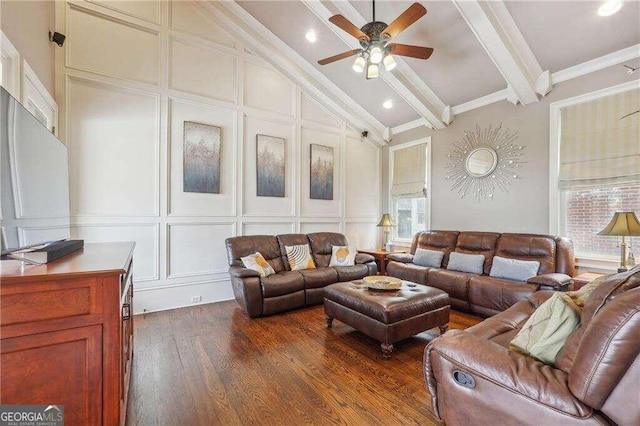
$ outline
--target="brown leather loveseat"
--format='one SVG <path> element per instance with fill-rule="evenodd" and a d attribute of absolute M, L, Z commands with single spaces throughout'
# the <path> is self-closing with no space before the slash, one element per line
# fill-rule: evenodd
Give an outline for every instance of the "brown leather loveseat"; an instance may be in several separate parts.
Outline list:
<path fill-rule="evenodd" d="M 640 425 L 640 265 L 627 272 L 611 275 L 595 288 L 584 305 L 580 326 L 570 334 L 555 361 L 555 367 L 507 349 L 510 342 L 538 306 L 553 293 L 548 291 L 538 292 L 529 298 L 467 330 L 452 330 L 435 339 L 426 347 L 424 357 L 424 372 L 435 415 L 450 425 L 564 425 Z"/>
<path fill-rule="evenodd" d="M 324 287 L 332 283 L 356 280 L 377 273 L 377 266 L 372 256 L 361 253 L 356 254 L 355 265 L 329 267 L 333 246 L 348 246 L 346 238 L 341 233 L 320 232 L 307 234 L 289 234 L 273 236 L 267 235 L 239 236 L 226 239 L 226 246 L 232 286 L 236 301 L 250 317 L 262 316 L 306 306 L 324 303 Z M 285 246 L 309 244 L 316 268 L 292 271 L 288 263 Z M 244 267 L 241 258 L 259 251 L 276 273 L 263 278 L 255 271 Z"/>
<path fill-rule="evenodd" d="M 541 289 L 568 290 L 574 274 L 574 255 L 572 242 L 565 238 L 544 235 L 503 233 L 443 231 L 430 230 L 419 232 L 414 236 L 410 252 L 406 254 L 388 254 L 387 274 L 391 276 L 441 289 L 449 294 L 452 307 L 484 316 L 491 316 L 503 311 L 519 301 L 527 298 L 536 291 Z M 540 262 L 538 275 L 524 282 L 516 281 L 489 276 L 494 256 L 511 259 Z M 451 252 L 484 255 L 483 274 L 476 274 L 446 269 Z M 444 252 L 441 268 L 420 266 L 413 263 L 417 248 Z"/>

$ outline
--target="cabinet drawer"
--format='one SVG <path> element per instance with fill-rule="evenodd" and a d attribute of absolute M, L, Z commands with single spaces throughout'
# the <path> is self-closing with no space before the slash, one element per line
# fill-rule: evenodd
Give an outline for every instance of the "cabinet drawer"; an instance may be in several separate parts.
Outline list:
<path fill-rule="evenodd" d="M 29 288 L 19 285 L 3 285 L 1 294 L 2 302 L 2 309 L 0 313 L 0 326 L 6 326 L 73 317 L 84 316 L 102 313 L 101 301 L 102 296 L 100 280 L 93 278 L 57 282 L 53 281 Z"/>

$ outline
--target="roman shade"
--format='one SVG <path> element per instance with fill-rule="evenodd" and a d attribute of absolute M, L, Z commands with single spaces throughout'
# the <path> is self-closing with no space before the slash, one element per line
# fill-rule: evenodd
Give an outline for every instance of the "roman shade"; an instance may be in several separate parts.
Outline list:
<path fill-rule="evenodd" d="M 426 183 L 426 144 L 421 144 L 399 149 L 393 152 L 393 179 L 391 189 L 391 195 L 395 198 L 416 198 L 425 196 L 424 192 Z"/>
<path fill-rule="evenodd" d="M 560 189 L 575 189 L 606 185 L 634 184 L 640 182 L 640 112 L 640 90 L 633 90 L 564 108 L 561 113 L 560 170 L 558 180 Z"/>

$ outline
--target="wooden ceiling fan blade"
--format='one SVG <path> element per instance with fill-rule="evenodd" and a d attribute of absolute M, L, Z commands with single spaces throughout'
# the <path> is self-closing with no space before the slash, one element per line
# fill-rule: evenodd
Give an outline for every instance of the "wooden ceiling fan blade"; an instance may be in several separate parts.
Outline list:
<path fill-rule="evenodd" d="M 422 59 L 428 59 L 432 54 L 434 49 L 432 48 L 402 44 L 397 44 L 393 43 L 388 45 L 387 46 L 392 54 Z"/>
<path fill-rule="evenodd" d="M 364 39 L 367 41 L 371 40 L 368 36 L 352 23 L 343 16 L 339 14 L 331 17 L 329 21 L 341 29 L 354 37 L 358 39 Z"/>
<path fill-rule="evenodd" d="M 353 56 L 362 52 L 362 49 L 355 49 L 350 51 L 349 51 L 336 55 L 320 60 L 317 62 L 321 65 L 325 65 L 339 60 Z"/>
<path fill-rule="evenodd" d="M 396 37 L 397 35 L 415 22 L 423 16 L 426 15 L 427 11 L 425 7 L 418 3 L 414 3 L 397 18 L 383 31 L 383 35 L 387 34 L 386 35 L 390 38 Z"/>

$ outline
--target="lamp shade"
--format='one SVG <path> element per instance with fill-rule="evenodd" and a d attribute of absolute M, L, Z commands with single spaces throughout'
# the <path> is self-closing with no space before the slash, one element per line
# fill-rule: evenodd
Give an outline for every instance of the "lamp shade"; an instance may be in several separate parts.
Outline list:
<path fill-rule="evenodd" d="M 381 219 L 377 225 L 377 227 L 392 227 L 396 226 L 396 224 L 388 213 L 384 213 L 386 214 L 383 214 Z"/>
<path fill-rule="evenodd" d="M 640 223 L 634 212 L 616 212 L 608 225 L 596 235 L 626 236 L 640 236 Z"/>

